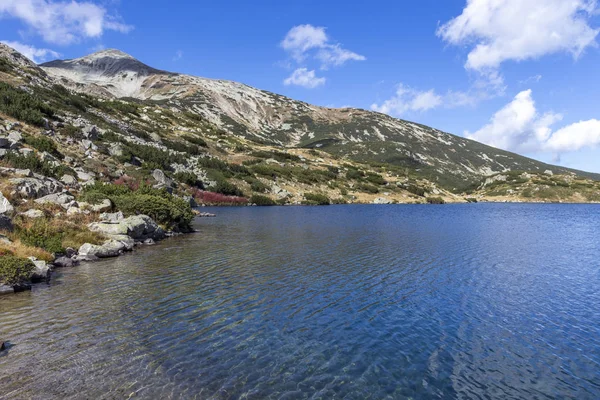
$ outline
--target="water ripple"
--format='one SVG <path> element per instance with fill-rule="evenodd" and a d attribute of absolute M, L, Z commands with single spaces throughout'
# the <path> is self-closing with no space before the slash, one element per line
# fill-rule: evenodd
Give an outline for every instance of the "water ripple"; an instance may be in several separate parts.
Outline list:
<path fill-rule="evenodd" d="M 33 292 L 0 298 L 0 338 L 11 341 L 9 350 L 0 354 L 0 399 L 175 398 L 196 399 L 315 399 L 319 398 L 378 399 L 600 398 L 600 244 L 600 209 L 596 206 L 560 205 L 458 205 L 443 207 L 411 206 L 371 206 L 312 208 L 246 208 L 217 210 L 219 218 L 197 221 L 201 233 L 173 239 L 119 258 L 60 271 L 49 285 L 37 285 Z"/>

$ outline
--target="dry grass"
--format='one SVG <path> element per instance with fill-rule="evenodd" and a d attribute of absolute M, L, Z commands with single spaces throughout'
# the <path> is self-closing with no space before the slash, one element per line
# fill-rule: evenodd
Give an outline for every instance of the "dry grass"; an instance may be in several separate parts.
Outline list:
<path fill-rule="evenodd" d="M 25 258 L 32 257 L 49 262 L 54 260 L 53 255 L 46 251 L 42 249 L 25 245 L 18 238 L 10 237 L 13 235 L 10 233 L 2 233 L 13 240 L 11 244 L 0 243 L 0 254 L 12 254 L 18 257 Z"/>

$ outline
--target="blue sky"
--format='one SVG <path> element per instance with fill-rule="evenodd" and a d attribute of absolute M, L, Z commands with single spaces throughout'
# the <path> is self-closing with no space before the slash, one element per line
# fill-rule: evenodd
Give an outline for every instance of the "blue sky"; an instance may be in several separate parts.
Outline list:
<path fill-rule="evenodd" d="M 225 2 L 181 1 L 166 5 L 163 1 L 0 0 L 0 40 L 17 47 L 38 62 L 55 58 L 75 58 L 102 48 L 118 48 L 155 67 L 204 77 L 230 79 L 318 105 L 337 107 L 350 106 L 381 111 L 546 161 L 600 173 L 600 94 L 598 34 L 600 27 L 600 9 L 596 0 L 443 0 L 357 2 L 345 1 L 233 1 Z"/>

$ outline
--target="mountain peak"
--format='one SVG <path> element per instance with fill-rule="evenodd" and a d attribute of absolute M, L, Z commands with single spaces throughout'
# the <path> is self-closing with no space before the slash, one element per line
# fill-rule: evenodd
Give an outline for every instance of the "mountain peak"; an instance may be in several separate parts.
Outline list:
<path fill-rule="evenodd" d="M 104 49 L 83 57 L 80 59 L 90 59 L 107 58 L 126 59 L 135 60 L 135 58 L 129 54 L 117 49 L 114 49 Z"/>

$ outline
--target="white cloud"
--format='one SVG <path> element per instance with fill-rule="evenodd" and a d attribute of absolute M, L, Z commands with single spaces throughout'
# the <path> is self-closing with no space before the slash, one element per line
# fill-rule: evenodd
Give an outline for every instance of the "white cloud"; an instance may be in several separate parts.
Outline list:
<path fill-rule="evenodd" d="M 600 145 L 600 120 L 593 119 L 586 121 L 581 121 L 560 129 L 554 133 L 546 143 L 546 148 L 557 153 L 570 152 L 579 150 L 588 147 L 596 147 Z"/>
<path fill-rule="evenodd" d="M 183 51 L 179 50 L 177 50 L 174 57 L 173 56 L 173 61 L 175 62 L 181 60 L 183 57 Z"/>
<path fill-rule="evenodd" d="M 294 85 L 301 86 L 307 88 L 315 88 L 322 85 L 326 82 L 326 78 L 322 77 L 317 77 L 314 70 L 309 70 L 306 68 L 298 68 L 293 72 L 291 76 L 284 80 L 284 85 Z"/>
<path fill-rule="evenodd" d="M 39 35 L 47 42 L 60 45 L 66 45 L 78 42 L 85 38 L 100 38 L 106 29 L 123 33 L 129 32 L 133 27 L 120 22 L 118 18 L 109 14 L 105 8 L 90 2 L 83 1 L 79 2 L 74 0 L 68 1 L 42 0 L 0 0 L 0 17 L 4 18 L 8 17 L 19 19 L 34 32 Z"/>
<path fill-rule="evenodd" d="M 426 111 L 437 107 L 442 104 L 442 97 L 433 90 L 425 91 L 419 91 L 400 84 L 397 88 L 395 95 L 381 104 L 372 104 L 371 109 L 386 114 L 399 116 L 409 111 Z"/>
<path fill-rule="evenodd" d="M 53 50 L 40 48 L 36 48 L 32 46 L 18 42 L 12 41 L 0 41 L 1 42 L 16 50 L 28 58 L 36 63 L 38 63 L 46 61 L 50 58 L 58 59 L 61 55 Z"/>
<path fill-rule="evenodd" d="M 549 112 L 541 114 L 537 111 L 531 90 L 526 90 L 521 92 L 508 104 L 494 114 L 489 123 L 474 133 L 465 132 L 465 137 L 499 148 L 511 151 L 532 153 L 543 152 L 552 152 L 558 155 L 562 153 L 576 151 L 588 147 L 594 147 L 600 145 L 600 121 L 593 119 L 572 124 L 553 132 L 552 126 L 562 119 L 562 115 Z"/>
<path fill-rule="evenodd" d="M 496 69 L 503 62 L 509 60 L 517 61 L 536 58 L 549 54 L 561 52 L 569 52 L 576 58 L 588 47 L 596 45 L 596 38 L 600 30 L 592 28 L 589 24 L 590 17 L 596 12 L 597 0 L 467 0 L 467 4 L 460 15 L 440 27 L 436 33 L 449 43 L 456 45 L 464 45 L 471 48 L 466 64 L 467 68 L 475 70 Z"/>
<path fill-rule="evenodd" d="M 365 57 L 354 52 L 345 49 L 338 43 L 332 42 L 325 31 L 325 27 L 315 27 L 309 24 L 294 26 L 286 35 L 284 39 L 281 43 L 281 47 L 292 56 L 293 59 L 300 63 L 304 61 L 309 57 L 313 57 L 320 62 L 322 70 L 334 66 L 340 66 L 344 64 L 348 61 L 362 61 L 367 59 Z"/>

